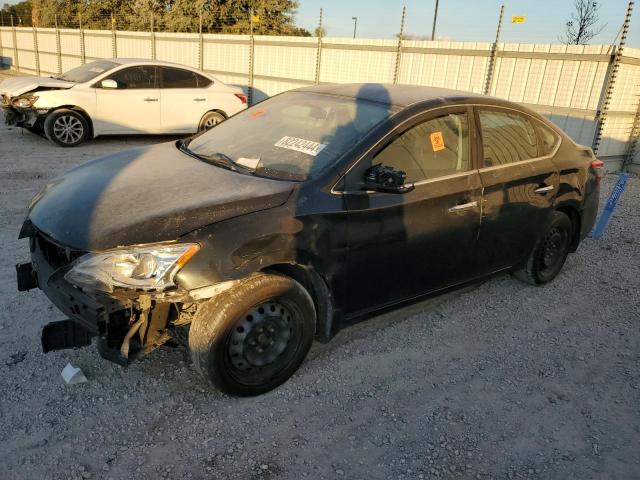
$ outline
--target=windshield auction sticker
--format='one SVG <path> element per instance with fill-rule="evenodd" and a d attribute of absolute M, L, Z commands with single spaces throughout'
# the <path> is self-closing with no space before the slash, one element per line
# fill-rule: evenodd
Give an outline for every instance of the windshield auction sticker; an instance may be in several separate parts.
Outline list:
<path fill-rule="evenodd" d="M 317 156 L 328 144 L 323 144 L 312 141 L 294 137 L 285 136 L 273 145 L 279 147 L 304 153 L 313 156 Z"/>

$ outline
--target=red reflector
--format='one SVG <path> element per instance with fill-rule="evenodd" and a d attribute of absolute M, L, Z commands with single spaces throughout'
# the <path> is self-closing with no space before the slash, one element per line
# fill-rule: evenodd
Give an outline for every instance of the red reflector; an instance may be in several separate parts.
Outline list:
<path fill-rule="evenodd" d="M 599 160 L 596 159 L 591 162 L 591 167 L 595 170 L 596 178 L 596 182 L 599 183 L 605 175 L 604 165 L 605 165 L 603 161 Z"/>
<path fill-rule="evenodd" d="M 234 94 L 243 104 L 247 104 L 247 96 L 243 93 L 236 93 Z"/>

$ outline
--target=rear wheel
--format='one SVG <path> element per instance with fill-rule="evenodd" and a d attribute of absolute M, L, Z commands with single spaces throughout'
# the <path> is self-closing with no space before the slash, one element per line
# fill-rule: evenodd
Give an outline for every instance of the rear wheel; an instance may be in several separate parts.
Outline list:
<path fill-rule="evenodd" d="M 195 367 L 207 379 L 222 391 L 231 394 L 245 396 L 261 394 L 282 384 L 295 372 L 304 359 L 312 343 L 315 327 L 315 310 L 313 302 L 307 291 L 297 282 L 289 277 L 267 274 L 260 274 L 246 278 L 230 289 L 200 305 L 191 324 L 189 335 L 189 347 Z"/>
<path fill-rule="evenodd" d="M 211 111 L 206 113 L 202 118 L 199 125 L 198 132 L 203 131 L 212 128 L 218 124 L 225 120 L 225 116 L 218 112 Z"/>
<path fill-rule="evenodd" d="M 46 118 L 44 124 L 44 132 L 49 140 L 58 145 L 65 147 L 71 147 L 79 145 L 87 138 L 89 131 L 89 126 L 85 116 L 76 111 L 68 109 L 59 109 L 49 114 Z"/>
<path fill-rule="evenodd" d="M 515 276 L 524 282 L 536 285 L 540 285 L 549 282 L 555 278 L 562 268 L 569 252 L 572 238 L 572 223 L 568 216 L 562 212 L 554 211 L 550 222 L 533 249 L 524 268 L 514 272 Z"/>

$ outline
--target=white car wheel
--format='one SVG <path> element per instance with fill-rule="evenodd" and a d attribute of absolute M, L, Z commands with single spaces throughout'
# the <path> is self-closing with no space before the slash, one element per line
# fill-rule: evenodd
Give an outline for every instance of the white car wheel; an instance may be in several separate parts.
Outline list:
<path fill-rule="evenodd" d="M 55 111 L 48 115 L 45 121 L 44 128 L 47 138 L 51 141 L 63 147 L 71 147 L 81 144 L 86 138 L 89 130 L 88 123 L 83 115 L 73 110 L 63 109 Z"/>
<path fill-rule="evenodd" d="M 208 129 L 212 128 L 218 124 L 225 120 L 225 116 L 218 112 L 207 112 L 202 118 L 199 125 L 198 131 L 208 130 Z"/>

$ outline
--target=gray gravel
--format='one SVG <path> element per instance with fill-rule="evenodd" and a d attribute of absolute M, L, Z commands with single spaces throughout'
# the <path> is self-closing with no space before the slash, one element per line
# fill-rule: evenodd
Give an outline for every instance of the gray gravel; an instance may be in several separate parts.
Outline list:
<path fill-rule="evenodd" d="M 313 479 L 531 478 L 560 479 L 639 478 L 640 467 L 640 180 L 631 179 L 603 240 L 586 240 L 554 283 L 537 289 L 503 275 L 471 289 L 381 316 L 342 331 L 329 345 L 316 345 L 298 373 L 282 387 L 259 398 L 233 399 L 203 385 L 183 350 L 164 348 L 124 370 L 101 359 L 93 348 L 42 354 L 39 342 L 41 325 L 62 317 L 41 292 L 17 293 L 13 265 L 27 258 L 28 246 L 16 238 L 28 201 L 48 179 L 81 162 L 101 154 L 164 140 L 152 137 L 100 139 L 75 149 L 52 148 L 43 138 L 0 127 L 0 238 L 4 254 L 0 259 L 0 476 L 4 479 L 168 478 Z M 59 374 L 68 361 L 82 368 L 89 382 L 67 387 Z M 604 199 L 616 178 L 609 175 L 603 183 Z"/>

